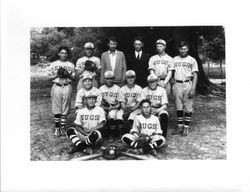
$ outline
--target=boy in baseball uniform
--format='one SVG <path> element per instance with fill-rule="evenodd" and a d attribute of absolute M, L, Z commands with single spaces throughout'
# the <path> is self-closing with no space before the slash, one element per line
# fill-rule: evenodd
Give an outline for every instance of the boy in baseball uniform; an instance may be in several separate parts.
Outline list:
<path fill-rule="evenodd" d="M 117 120 L 117 111 L 118 111 L 120 107 L 120 103 L 118 100 L 118 96 L 120 88 L 119 86 L 114 84 L 113 79 L 114 81 L 114 73 L 111 71 L 106 71 L 104 74 L 104 78 L 105 84 L 103 85 L 99 88 L 101 92 L 102 96 L 102 102 L 101 106 L 104 110 L 106 112 L 107 120 L 107 129 L 109 138 L 108 141 L 113 143 L 114 139 L 113 135 L 115 135 L 117 131 L 116 127 L 118 123 Z"/>
<path fill-rule="evenodd" d="M 66 136 L 70 139 L 74 146 L 70 149 L 69 154 L 72 154 L 76 152 L 88 152 L 89 154 L 93 154 L 92 153 L 91 147 L 93 146 L 102 140 L 103 127 L 104 127 L 106 121 L 105 114 L 104 110 L 100 107 L 96 105 L 97 98 L 97 94 L 95 92 L 91 91 L 86 94 L 85 99 L 86 97 L 86 107 L 81 109 L 80 109 L 76 116 L 76 118 L 74 122 L 74 125 L 67 129 Z"/>
<path fill-rule="evenodd" d="M 95 87 L 93 87 L 93 80 L 91 75 L 87 74 L 85 74 L 82 79 L 83 83 L 83 88 L 80 89 L 77 93 L 76 97 L 75 106 L 77 111 L 82 108 L 86 107 L 85 98 L 86 94 L 91 91 L 96 93 L 95 94 L 97 95 L 97 99 L 96 104 L 97 106 L 101 106 L 102 97 L 101 93 L 99 89 Z"/>
<path fill-rule="evenodd" d="M 74 64 L 70 62 L 67 60 L 70 53 L 69 47 L 63 46 L 59 48 L 58 52 L 59 60 L 52 62 L 48 68 L 48 73 L 50 76 L 49 80 L 52 80 L 53 84 L 51 91 L 52 109 L 52 113 L 54 114 L 55 132 L 55 136 L 59 136 L 64 134 L 64 130 L 66 123 L 67 116 L 70 112 L 71 97 L 72 91 L 71 81 L 75 78 Z M 59 68 L 61 68 L 61 67 L 65 69 L 68 74 L 67 76 L 60 76 L 58 73 Z"/>
<path fill-rule="evenodd" d="M 193 110 L 193 105 L 198 76 L 198 67 L 197 63 L 195 59 L 189 55 L 188 56 L 189 47 L 188 43 L 186 41 L 182 41 L 179 45 L 179 52 L 180 54 L 174 58 L 175 75 L 174 73 L 175 84 L 173 86 L 173 92 L 175 99 L 176 106 L 177 112 L 177 125 L 178 123 L 177 129 L 173 132 L 173 136 L 174 135 L 181 133 L 186 137 L 189 133 L 189 125 L 190 123 Z"/>
<path fill-rule="evenodd" d="M 166 89 L 168 97 L 170 94 L 171 90 L 170 79 L 171 79 L 174 68 L 173 58 L 168 55 L 165 51 L 166 47 L 166 43 L 165 40 L 161 39 L 160 39 L 156 41 L 157 54 L 151 57 L 148 64 L 149 66 L 150 75 L 151 74 L 155 74 L 158 78 L 158 85 Z"/>
<path fill-rule="evenodd" d="M 158 79 L 156 75 L 154 74 L 150 74 L 147 79 L 149 86 L 144 88 L 141 93 L 141 100 L 146 99 L 150 100 L 152 107 L 152 111 L 151 109 L 152 114 L 158 116 L 158 117 L 160 120 L 161 128 L 163 132 L 163 136 L 165 137 L 167 136 L 168 120 L 169 116 L 167 111 L 168 99 L 165 89 L 159 86 L 158 85 Z"/>
<path fill-rule="evenodd" d="M 135 117 L 132 129 L 131 128 L 130 133 L 125 134 L 122 138 L 122 141 L 127 144 L 130 148 L 134 149 L 136 150 L 129 150 L 129 152 L 138 153 L 140 153 L 139 148 L 140 150 L 139 144 L 137 140 L 142 134 L 148 137 L 148 142 L 144 145 L 142 149 L 144 153 L 149 153 L 155 156 L 157 154 L 155 149 L 159 148 L 165 143 L 165 139 L 162 135 L 162 131 L 160 123 L 158 117 L 157 117 L 151 113 L 151 103 L 149 100 L 145 99 L 140 102 L 141 114 Z"/>
<path fill-rule="evenodd" d="M 100 63 L 100 59 L 97 57 L 93 56 L 95 47 L 94 48 L 94 44 L 90 42 L 88 42 L 84 44 L 84 50 L 85 56 L 78 59 L 76 65 L 75 69 L 79 77 L 79 81 L 77 87 L 77 91 L 81 88 L 83 87 L 82 82 L 83 82 L 82 79 L 85 74 L 88 74 L 92 76 L 93 80 L 93 85 L 94 87 L 98 87 L 98 80 L 100 73 L 101 66 Z M 90 70 L 88 67 L 89 65 L 93 66 L 89 68 L 91 68 Z"/>
<path fill-rule="evenodd" d="M 135 116 L 139 114 L 140 112 L 139 106 L 141 99 L 141 94 L 142 88 L 138 85 L 135 84 L 136 75 L 134 71 L 132 70 L 128 70 L 125 75 L 126 75 L 126 80 L 127 84 L 123 86 L 120 90 L 119 95 L 119 100 L 121 103 L 121 111 L 120 109 L 117 113 L 117 119 L 121 121 L 128 121 L 131 127 L 127 130 L 124 131 L 128 132 L 129 130 L 132 127 Z"/>

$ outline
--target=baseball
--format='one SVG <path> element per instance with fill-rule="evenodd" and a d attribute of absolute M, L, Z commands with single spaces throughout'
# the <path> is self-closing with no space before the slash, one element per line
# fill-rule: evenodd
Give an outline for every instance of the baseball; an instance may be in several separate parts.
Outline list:
<path fill-rule="evenodd" d="M 114 150 L 110 150 L 109 153 L 110 155 L 114 155 L 115 153 L 115 151 Z"/>

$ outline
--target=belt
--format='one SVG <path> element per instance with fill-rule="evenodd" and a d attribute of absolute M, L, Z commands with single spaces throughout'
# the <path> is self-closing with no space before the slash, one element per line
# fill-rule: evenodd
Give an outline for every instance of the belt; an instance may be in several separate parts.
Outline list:
<path fill-rule="evenodd" d="M 183 83 L 193 81 L 190 79 L 186 80 L 183 81 L 181 80 L 176 80 L 177 83 Z"/>
<path fill-rule="evenodd" d="M 69 85 L 71 85 L 71 82 L 69 82 L 64 84 L 56 83 L 55 82 L 56 85 L 61 87 Z"/>

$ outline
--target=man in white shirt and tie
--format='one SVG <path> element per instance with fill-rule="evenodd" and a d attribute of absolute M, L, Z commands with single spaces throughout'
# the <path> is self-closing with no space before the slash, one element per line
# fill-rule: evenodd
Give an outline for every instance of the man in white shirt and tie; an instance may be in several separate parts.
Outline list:
<path fill-rule="evenodd" d="M 126 62 L 126 60 L 123 52 L 116 49 L 117 45 L 117 41 L 115 37 L 110 37 L 108 40 L 108 44 L 109 50 L 103 53 L 101 57 L 101 74 L 100 83 L 103 84 L 104 84 L 104 73 L 107 71 L 112 71 L 114 74 L 114 83 L 121 87 L 122 86 L 124 85 L 125 77 L 125 73 L 127 69 Z"/>

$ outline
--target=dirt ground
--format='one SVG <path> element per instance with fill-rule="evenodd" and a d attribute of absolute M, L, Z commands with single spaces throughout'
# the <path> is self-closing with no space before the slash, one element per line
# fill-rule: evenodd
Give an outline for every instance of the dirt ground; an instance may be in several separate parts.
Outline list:
<path fill-rule="evenodd" d="M 171 136 L 171 133 L 176 125 L 176 121 L 175 108 L 172 99 L 168 110 L 170 114 L 169 131 L 168 129 L 169 135 L 167 139 L 168 146 L 162 147 L 158 152 L 156 159 L 169 160 L 186 160 L 203 159 L 207 160 L 220 159 L 226 159 L 226 104 L 225 100 L 210 95 L 206 96 L 197 95 L 194 107 L 194 112 L 191 125 L 190 135 L 186 137 L 179 136 Z M 31 68 L 30 113 L 30 159 L 33 161 L 64 161 L 85 155 L 81 153 L 77 153 L 70 155 L 67 153 L 71 144 L 71 142 L 65 137 L 58 137 L 54 136 L 54 128 L 53 117 L 51 110 L 50 92 L 52 83 L 46 80 L 46 76 L 33 68 Z M 68 118 L 68 123 L 71 123 L 74 119 L 74 111 L 75 91 L 73 94 L 71 112 Z M 116 160 L 133 160 L 130 158 L 121 156 Z M 118 145 L 124 145 L 117 140 L 114 142 Z M 73 85 L 73 90 L 76 90 L 76 82 Z M 101 150 L 97 148 L 93 152 L 98 152 Z M 105 140 L 103 146 L 108 145 Z M 95 160 L 103 160 L 101 157 Z"/>

